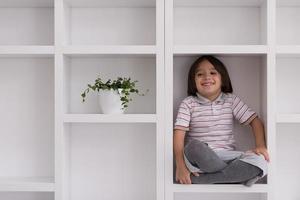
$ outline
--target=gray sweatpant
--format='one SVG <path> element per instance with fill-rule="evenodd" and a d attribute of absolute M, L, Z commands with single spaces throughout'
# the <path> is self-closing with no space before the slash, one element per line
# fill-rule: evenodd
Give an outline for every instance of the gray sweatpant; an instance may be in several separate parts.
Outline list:
<path fill-rule="evenodd" d="M 262 173 L 261 169 L 255 166 L 238 159 L 228 161 L 224 161 L 206 144 L 197 140 L 191 140 L 185 147 L 184 152 L 186 157 L 191 164 L 197 168 L 201 169 L 202 173 L 198 176 L 191 175 L 191 179 L 192 183 L 197 184 L 227 183 L 242 183 L 248 186 L 252 185 L 256 181 L 249 181 L 257 177 Z"/>

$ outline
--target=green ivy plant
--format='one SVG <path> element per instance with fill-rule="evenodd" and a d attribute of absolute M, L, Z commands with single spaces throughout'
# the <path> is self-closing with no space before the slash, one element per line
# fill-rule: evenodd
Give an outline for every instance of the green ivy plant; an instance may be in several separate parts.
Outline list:
<path fill-rule="evenodd" d="M 87 95 L 90 91 L 91 90 L 98 92 L 101 90 L 114 90 L 119 92 L 120 94 L 120 99 L 122 103 L 122 108 L 123 110 L 127 108 L 128 107 L 128 103 L 133 100 L 129 96 L 133 93 L 135 93 L 141 96 L 143 96 L 146 94 L 141 94 L 137 88 L 136 90 L 136 83 L 139 81 L 132 81 L 131 78 L 125 78 L 119 77 L 115 80 L 108 79 L 106 82 L 103 82 L 101 78 L 97 78 L 94 83 L 93 85 L 89 84 L 86 86 L 88 86 L 81 95 L 83 103 L 84 102 L 85 102 Z"/>

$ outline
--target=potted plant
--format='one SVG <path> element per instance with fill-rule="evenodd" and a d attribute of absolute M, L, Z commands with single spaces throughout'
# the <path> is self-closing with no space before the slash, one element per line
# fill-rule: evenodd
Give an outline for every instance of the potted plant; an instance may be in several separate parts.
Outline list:
<path fill-rule="evenodd" d="M 85 102 L 87 95 L 90 91 L 91 90 L 97 92 L 98 92 L 99 98 L 99 104 L 103 114 L 119 114 L 124 113 L 124 110 L 128 107 L 128 103 L 133 100 L 129 96 L 134 93 L 139 95 L 144 96 L 144 94 L 141 94 L 137 88 L 136 90 L 136 83 L 139 81 L 132 81 L 131 78 L 124 78 L 118 77 L 117 79 L 113 80 L 109 79 L 105 82 L 104 83 L 100 77 L 95 80 L 95 81 L 93 85 L 89 84 L 86 86 L 88 86 L 81 95 L 83 103 L 84 102 Z"/>

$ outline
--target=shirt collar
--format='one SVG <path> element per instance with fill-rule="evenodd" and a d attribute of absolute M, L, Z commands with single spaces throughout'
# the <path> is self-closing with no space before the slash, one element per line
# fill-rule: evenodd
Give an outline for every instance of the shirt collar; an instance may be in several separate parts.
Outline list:
<path fill-rule="evenodd" d="M 204 104 L 216 102 L 215 103 L 223 102 L 224 100 L 224 94 L 221 92 L 219 96 L 213 101 L 211 101 L 203 96 L 197 92 L 196 94 L 197 96 L 196 98 L 200 104 Z"/>

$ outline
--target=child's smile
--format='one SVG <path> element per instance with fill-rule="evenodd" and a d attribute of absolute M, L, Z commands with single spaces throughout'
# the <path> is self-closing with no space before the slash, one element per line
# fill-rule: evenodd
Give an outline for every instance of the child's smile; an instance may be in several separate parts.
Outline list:
<path fill-rule="evenodd" d="M 213 85 L 215 83 L 211 81 L 204 81 L 204 82 L 200 84 L 204 87 L 209 87 Z"/>

